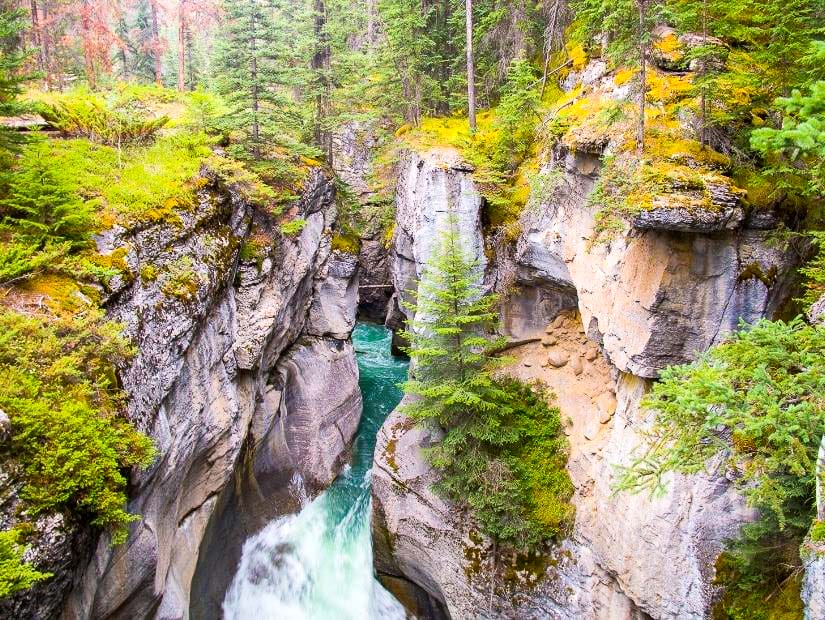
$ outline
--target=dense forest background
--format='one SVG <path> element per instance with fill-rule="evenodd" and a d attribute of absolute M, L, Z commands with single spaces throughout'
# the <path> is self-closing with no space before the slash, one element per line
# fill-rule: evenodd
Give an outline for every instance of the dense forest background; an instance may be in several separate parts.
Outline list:
<path fill-rule="evenodd" d="M 340 219 L 332 247 L 356 254 L 365 229 L 392 238 L 394 163 L 401 148 L 451 147 L 470 163 L 484 198 L 485 233 L 505 243 L 518 239 L 520 213 L 555 182 L 543 165 L 554 147 L 601 154 L 601 175 L 590 202 L 597 207 L 597 244 L 611 241 L 632 214 L 659 205 L 711 210 L 720 187 L 751 212 L 767 212 L 778 218 L 777 241 L 796 250 L 801 267 L 792 300 L 779 316 L 713 350 L 695 364 L 666 371 L 647 404 L 661 412 L 651 448 L 622 478 L 622 491 L 655 488 L 666 472 L 695 472 L 719 448 L 717 428 L 726 428 L 731 469 L 743 465 L 742 489 L 764 516 L 732 546 L 718 569 L 729 583 L 726 618 L 748 617 L 778 590 L 799 582 L 801 540 L 823 541 L 825 513 L 816 514 L 817 452 L 824 433 L 822 330 L 801 319 L 825 293 L 825 238 L 822 207 L 825 184 L 825 5 L 819 0 L 140 0 L 0 0 L 0 272 L 0 410 L 13 413 L 9 454 L 20 463 L 23 499 L 32 514 L 68 508 L 122 542 L 133 516 L 126 511 L 128 467 L 146 466 L 156 455 L 149 439 L 122 416 L 124 396 L 118 389 L 114 370 L 134 353 L 101 310 L 100 297 L 126 278 L 163 282 L 163 293 L 184 303 L 197 294 L 197 275 L 184 260 L 163 272 L 153 266 L 131 274 L 121 255 L 99 256 L 90 237 L 117 223 L 125 228 L 179 219 L 176 210 L 194 207 L 206 167 L 263 209 L 285 236 L 299 234 L 304 223 L 287 210 L 311 168 L 334 168 L 336 138 L 343 127 L 367 128 L 375 143 L 370 192 L 361 199 L 339 182 Z M 535 544 L 562 534 L 570 519 L 564 463 L 555 462 L 551 473 L 526 472 L 515 501 L 484 503 L 492 496 L 480 492 L 475 510 L 494 538 Z M 45 577 L 21 561 L 26 527 L 0 532 L 0 597 Z M 557 486 L 552 523 L 505 526 L 507 511 L 550 480 Z M 273 240 L 254 237 L 240 249 L 241 260 L 260 260 Z M 471 496 L 480 486 L 456 466 L 452 497 Z M 619 96 L 607 96 L 586 79 L 597 62 Z M 550 420 L 545 409 L 530 400 L 526 420 Z M 491 383 L 486 357 L 477 363 L 478 376 Z M 771 283 L 777 274 L 754 272 L 742 275 Z M 529 398 L 523 386 L 509 386 L 516 401 Z M 495 323 L 495 311 L 487 308 L 477 323 Z M 707 414 L 724 397 L 728 414 Z M 557 444 L 554 435 L 534 438 L 539 445 Z M 48 125 L 48 135 L 18 131 Z M 798 586 L 787 603 L 798 612 Z"/>

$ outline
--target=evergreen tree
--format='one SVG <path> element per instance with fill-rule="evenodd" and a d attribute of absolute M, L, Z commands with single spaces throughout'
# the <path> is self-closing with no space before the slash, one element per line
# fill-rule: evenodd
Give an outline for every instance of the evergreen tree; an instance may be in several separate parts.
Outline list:
<path fill-rule="evenodd" d="M 65 240 L 80 244 L 86 243 L 93 228 L 93 209 L 66 186 L 65 181 L 55 175 L 49 159 L 49 149 L 35 147 L 31 156 L 25 158 L 20 167 L 16 168 L 10 180 L 8 197 L 0 201 L 0 213 L 7 214 L 0 227 L 11 230 L 20 235 L 45 243 L 50 240 Z"/>
<path fill-rule="evenodd" d="M 710 459 L 720 453 L 725 455 L 724 468 L 737 473 L 736 482 L 752 505 L 773 512 L 782 528 L 786 519 L 787 505 L 796 502 L 807 505 L 810 517 L 813 506 L 817 454 L 825 427 L 825 328 L 808 326 L 799 318 L 788 323 L 763 321 L 734 335 L 728 342 L 716 346 L 694 363 L 665 369 L 644 405 L 658 413 L 653 427 L 647 434 L 645 448 L 623 473 L 621 489 L 659 489 L 667 472 L 691 473 L 701 472 Z"/>
<path fill-rule="evenodd" d="M 419 284 L 414 316 L 404 334 L 410 343 L 408 351 L 413 361 L 413 377 L 404 385 L 406 393 L 417 398 L 404 409 L 415 420 L 444 430 L 443 438 L 427 452 L 441 475 L 437 490 L 453 501 L 470 507 L 484 532 L 499 542 L 517 547 L 532 546 L 563 531 L 572 511 L 567 501 L 573 489 L 564 469 L 567 449 L 557 411 L 549 409 L 543 395 L 516 381 L 496 376 L 495 370 L 507 361 L 493 356 L 505 340 L 490 335 L 497 320 L 497 296 L 483 294 L 480 285 L 481 274 L 478 263 L 469 259 L 461 243 L 454 216 L 449 219 Z M 547 495 L 540 507 L 535 500 L 538 488 Z"/>
<path fill-rule="evenodd" d="M 263 145 L 291 143 L 295 133 L 306 135 L 311 117 L 295 98 L 296 91 L 307 90 L 310 79 L 309 62 L 313 50 L 312 27 L 312 16 L 305 2 L 292 3 L 285 0 L 234 0 L 224 4 L 224 30 L 219 41 L 215 66 L 217 90 L 225 97 L 232 109 L 225 119 L 228 129 L 243 131 L 245 151 L 255 159 L 261 158 Z"/>
<path fill-rule="evenodd" d="M 29 56 L 28 53 L 19 51 L 18 44 L 18 38 L 23 28 L 23 13 L 19 11 L 3 11 L 0 15 L 0 116 L 13 116 L 21 113 L 24 109 L 19 100 L 23 85 L 31 78 L 21 70 Z M 19 133 L 11 130 L 4 126 L 0 126 L 0 170 L 6 169 L 11 163 L 10 153 L 17 149 L 22 140 Z"/>

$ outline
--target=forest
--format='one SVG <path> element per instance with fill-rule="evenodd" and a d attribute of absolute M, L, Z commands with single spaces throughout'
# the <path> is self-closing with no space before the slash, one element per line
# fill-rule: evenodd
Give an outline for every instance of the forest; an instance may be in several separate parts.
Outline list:
<path fill-rule="evenodd" d="M 135 291 L 157 290 L 153 313 L 170 303 L 178 314 L 193 313 L 219 285 L 241 289 L 243 267 L 278 270 L 288 244 L 303 244 L 314 228 L 305 193 L 321 174 L 333 185 L 336 223 L 325 230 L 329 251 L 364 264 L 365 249 L 373 246 L 396 261 L 404 223 L 398 214 L 408 179 L 399 172 L 409 153 L 450 153 L 441 168 L 468 174 L 479 195 L 482 250 L 473 256 L 453 209 L 419 265 L 417 291 L 401 290 L 399 271 L 367 287 L 395 287 L 397 321 L 385 317 L 413 365 L 400 410 L 414 425 L 437 434 L 422 452 L 438 477 L 433 493 L 456 507 L 491 548 L 489 598 L 492 618 L 494 581 L 505 563 L 531 563 L 577 535 L 581 489 L 574 470 L 575 427 L 549 387 L 512 376 L 509 350 L 525 344 L 502 327 L 520 282 L 503 267 L 537 236 L 529 226 L 573 190 L 565 161 L 594 159 L 580 208 L 593 215 L 582 251 L 594 264 L 645 235 L 661 234 L 673 253 L 760 230 L 760 251 L 738 251 L 734 286 L 762 286 L 771 297 L 757 316 L 735 315 L 733 333 L 718 327 L 701 349 L 660 350 L 655 372 L 639 371 L 611 349 L 604 319 L 583 326 L 614 370 L 611 382 L 634 374 L 649 382 L 637 409 L 653 416 L 638 430 L 639 444 L 622 462 L 610 463 L 610 497 L 661 498 L 675 481 L 720 471 L 752 514 L 707 565 L 713 595 L 704 618 L 825 618 L 825 532 L 825 3 L 816 0 L 0 0 L 0 598 L 14 603 L 45 584 L 61 582 L 60 598 L 73 586 L 39 558 L 41 519 L 55 513 L 114 547 L 128 542 L 142 522 L 137 493 L 167 456 L 170 441 L 151 416 L 135 415 L 137 400 L 124 376 L 143 356 L 144 343 L 114 308 Z M 232 222 L 212 227 L 219 190 L 251 206 L 244 238 L 236 238 Z M 110 239 L 162 229 L 166 255 L 145 261 L 134 240 L 103 251 Z M 353 183 L 350 148 L 369 150 L 360 185 Z M 669 293 L 636 293 L 635 305 L 667 306 Z M 702 299 L 673 313 L 699 317 L 703 305 L 732 304 Z M 685 262 L 668 274 L 673 281 L 706 268 Z M 196 253 L 169 249 L 196 230 Z M 542 238 L 548 248 L 569 232 L 558 226 Z M 802 590 L 819 592 L 821 606 L 803 605 Z M 582 320 L 586 287 L 576 283 L 575 290 Z M 821 591 L 802 583 L 817 569 Z M 769 265 L 761 258 L 775 250 L 785 262 Z M 549 346 L 550 330 L 529 340 Z M 649 617 L 678 617 L 654 610 Z"/>

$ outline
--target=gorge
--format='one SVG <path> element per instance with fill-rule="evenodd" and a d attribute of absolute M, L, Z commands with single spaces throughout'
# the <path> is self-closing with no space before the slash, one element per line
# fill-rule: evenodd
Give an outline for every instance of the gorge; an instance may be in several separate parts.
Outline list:
<path fill-rule="evenodd" d="M 238 0 L 108 5 L 84 1 L 79 22 L 47 0 L 24 11 L 4 6 L 0 29 L 0 76 L 17 75 L 7 109 L 0 90 L 0 617 L 43 620 L 495 620 L 825 620 L 825 306 L 823 13 L 815 2 L 648 0 L 438 0 Z M 428 311 L 455 320 L 425 329 Z M 162 38 L 175 36 L 179 46 L 168 59 Z M 427 357 L 458 372 L 428 370 Z"/>

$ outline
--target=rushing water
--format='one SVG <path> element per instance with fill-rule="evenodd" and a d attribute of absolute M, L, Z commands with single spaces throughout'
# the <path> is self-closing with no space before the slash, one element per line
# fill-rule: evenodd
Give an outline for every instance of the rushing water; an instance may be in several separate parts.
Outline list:
<path fill-rule="evenodd" d="M 390 356 L 390 333 L 382 327 L 360 323 L 353 334 L 360 374 L 359 382 L 364 401 L 364 411 L 354 444 L 352 461 L 326 492 L 304 507 L 299 514 L 278 518 L 244 544 L 240 565 L 223 604 L 225 618 L 232 620 L 393 620 L 406 618 L 403 608 L 374 578 L 370 528 L 371 501 L 370 490 L 370 473 L 377 432 L 386 417 L 401 399 L 401 392 L 396 385 L 406 378 L 407 364 Z"/>

